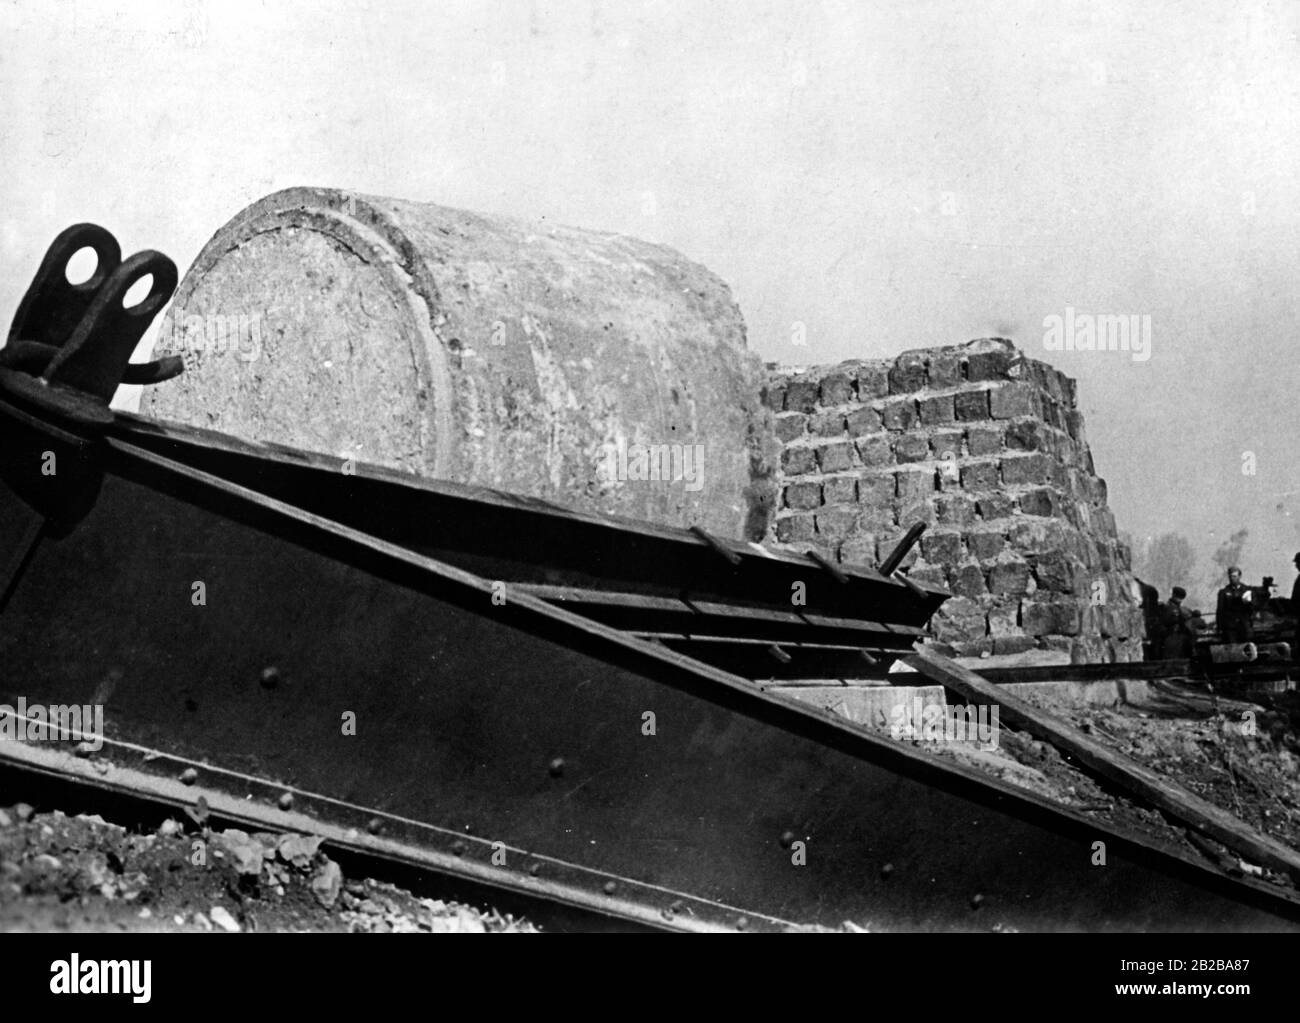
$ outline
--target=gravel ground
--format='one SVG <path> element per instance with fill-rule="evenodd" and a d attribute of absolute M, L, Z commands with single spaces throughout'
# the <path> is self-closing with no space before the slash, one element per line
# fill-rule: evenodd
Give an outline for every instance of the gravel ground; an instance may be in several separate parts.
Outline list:
<path fill-rule="evenodd" d="M 209 829 L 169 819 L 154 833 L 134 833 L 96 816 L 34 813 L 31 806 L 21 803 L 0 809 L 0 932 L 231 931 L 535 933 L 530 922 L 457 904 L 421 898 L 395 886 L 368 879 L 347 879 L 314 837 Z"/>

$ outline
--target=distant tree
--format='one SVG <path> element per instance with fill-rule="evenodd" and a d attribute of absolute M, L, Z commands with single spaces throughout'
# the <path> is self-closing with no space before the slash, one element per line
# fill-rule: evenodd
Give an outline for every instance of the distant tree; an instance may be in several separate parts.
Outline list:
<path fill-rule="evenodd" d="M 1186 588 L 1191 580 L 1196 560 L 1196 554 L 1190 542 L 1182 534 L 1166 533 L 1156 537 L 1140 551 L 1135 549 L 1134 554 L 1135 575 L 1157 588 L 1161 600 L 1167 599 L 1173 586 L 1180 585 Z"/>
<path fill-rule="evenodd" d="M 1243 528 L 1234 533 L 1218 547 L 1212 556 L 1212 561 L 1216 567 L 1215 582 L 1215 588 L 1223 585 L 1229 568 L 1240 565 L 1242 552 L 1249 534 L 1247 529 Z"/>

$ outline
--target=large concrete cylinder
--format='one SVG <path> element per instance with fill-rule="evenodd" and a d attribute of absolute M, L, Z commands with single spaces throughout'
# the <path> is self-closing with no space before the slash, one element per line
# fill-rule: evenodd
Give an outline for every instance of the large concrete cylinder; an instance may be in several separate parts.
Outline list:
<path fill-rule="evenodd" d="M 744 322 L 724 282 L 668 248 L 612 234 L 527 223 L 424 204 L 315 188 L 295 188 L 273 194 L 249 207 L 218 231 L 189 270 L 162 325 L 156 351 L 185 355 L 185 375 L 145 392 L 143 414 L 443 478 L 480 484 L 584 509 L 675 525 L 700 525 L 721 535 L 758 539 L 770 521 L 773 495 L 770 423 L 760 401 L 762 366 L 746 348 Z"/>

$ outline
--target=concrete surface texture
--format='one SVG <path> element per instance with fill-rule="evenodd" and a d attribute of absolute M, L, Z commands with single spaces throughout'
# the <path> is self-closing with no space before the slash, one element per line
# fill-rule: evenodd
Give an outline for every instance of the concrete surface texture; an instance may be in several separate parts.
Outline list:
<path fill-rule="evenodd" d="M 761 405 L 762 365 L 746 346 L 745 324 L 727 286 L 709 271 L 665 247 L 611 234 L 514 221 L 425 204 L 316 188 L 295 188 L 273 194 L 250 206 L 218 231 L 186 274 L 161 329 L 157 351 L 185 355 L 188 369 L 181 379 L 150 390 L 140 406 L 144 414 L 432 476 L 490 486 L 579 508 L 672 525 L 699 525 L 724 536 L 759 540 L 768 530 L 775 490 L 770 413 Z"/>
<path fill-rule="evenodd" d="M 882 561 L 912 523 L 926 522 L 927 530 L 904 564 L 911 577 L 947 586 L 954 594 L 932 621 L 936 638 L 951 644 L 958 656 L 1011 655 L 1043 650 L 1067 655 L 1074 662 L 1141 660 L 1143 621 L 1134 597 L 1129 551 L 1118 540 L 1104 481 L 1096 476 L 1073 381 L 1046 364 L 1026 357 L 1007 339 L 981 339 L 964 345 L 905 352 L 893 360 L 854 361 L 810 368 L 770 367 L 765 395 L 783 448 L 778 476 L 780 501 L 769 544 L 817 552 L 839 562 L 872 565 Z"/>

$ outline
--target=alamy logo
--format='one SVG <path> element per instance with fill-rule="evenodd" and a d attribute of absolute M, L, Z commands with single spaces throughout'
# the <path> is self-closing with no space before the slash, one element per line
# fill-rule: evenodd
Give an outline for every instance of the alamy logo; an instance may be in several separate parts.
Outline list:
<path fill-rule="evenodd" d="M 704 487 L 704 446 L 700 444 L 693 445 L 671 444 L 654 445 L 628 444 L 621 441 L 603 445 L 598 475 L 605 482 L 644 481 L 682 483 L 687 492 L 698 492 Z"/>
<path fill-rule="evenodd" d="M 56 960 L 51 963 L 50 991 L 55 994 L 131 994 L 133 1003 L 149 1003 L 151 996 L 151 960 L 87 960 L 82 962 L 78 954 L 72 954 L 69 960 Z"/>
<path fill-rule="evenodd" d="M 895 739 L 915 739 L 927 742 L 948 742 L 977 741 L 985 752 L 999 748 L 999 706 L 977 705 L 950 706 L 940 703 L 926 704 L 921 697 L 914 697 L 910 706 L 906 702 L 897 704 L 891 710 L 890 736 Z"/>
<path fill-rule="evenodd" d="M 1043 320 L 1045 331 L 1043 338 L 1044 348 L 1048 351 L 1130 351 L 1133 362 L 1147 362 L 1151 356 L 1152 324 L 1151 315 L 1099 315 L 1076 313 L 1073 307 L 1067 307 L 1064 318 L 1053 313 Z"/>
<path fill-rule="evenodd" d="M 159 346 L 167 351 L 187 356 L 232 354 L 246 362 L 258 361 L 263 351 L 261 314 L 203 315 L 186 315 L 182 322 L 168 320 L 171 328 L 164 345 Z"/>
<path fill-rule="evenodd" d="M 24 697 L 20 697 L 16 707 L 0 703 L 0 740 L 36 742 L 69 739 L 85 742 L 91 751 L 98 751 L 103 745 L 103 705 L 29 705 Z"/>

